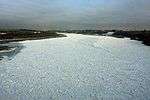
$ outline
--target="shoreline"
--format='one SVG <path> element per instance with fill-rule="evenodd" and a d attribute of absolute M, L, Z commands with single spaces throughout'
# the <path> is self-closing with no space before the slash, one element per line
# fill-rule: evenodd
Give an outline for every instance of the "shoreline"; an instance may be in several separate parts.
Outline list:
<path fill-rule="evenodd" d="M 20 38 L 8 39 L 0 39 L 0 44 L 3 44 L 11 42 L 16 42 L 30 40 L 38 40 L 51 38 L 55 38 L 68 37 L 66 35 L 62 34 L 57 34 L 57 36 L 51 36 L 50 34 L 50 36 L 36 37 Z"/>
<path fill-rule="evenodd" d="M 71 30 L 69 31 L 63 31 L 65 32 L 79 34 L 88 35 L 103 36 L 109 36 L 117 38 L 130 38 L 132 40 L 141 41 L 142 43 L 143 44 L 147 46 L 150 46 L 150 30 L 133 31 L 129 31 L 117 30 Z M 109 33 L 110 31 L 110 35 Z"/>

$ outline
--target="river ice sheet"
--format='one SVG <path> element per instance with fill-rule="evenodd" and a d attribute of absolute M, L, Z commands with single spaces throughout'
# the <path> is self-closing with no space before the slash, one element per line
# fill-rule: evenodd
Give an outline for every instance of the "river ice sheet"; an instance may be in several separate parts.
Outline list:
<path fill-rule="evenodd" d="M 150 47 L 144 45 L 137 41 L 126 39 L 112 38 L 114 37 L 96 36 L 71 34 L 67 34 L 68 37 L 52 39 L 39 40 L 31 41 L 27 41 L 21 42 L 24 47 L 21 51 L 10 59 L 2 59 L 0 62 L 0 100 L 111 100 L 150 100 Z"/>

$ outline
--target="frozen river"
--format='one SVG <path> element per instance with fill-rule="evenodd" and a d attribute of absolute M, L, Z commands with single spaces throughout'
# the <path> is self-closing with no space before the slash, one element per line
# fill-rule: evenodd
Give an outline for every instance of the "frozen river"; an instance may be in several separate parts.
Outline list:
<path fill-rule="evenodd" d="M 16 51 L 11 52 L 10 54 L 6 53 L 6 54 L 0 62 L 0 100 L 150 100 L 150 47 L 141 44 L 141 42 L 127 39 L 123 39 L 110 37 L 98 36 L 83 35 L 75 34 L 67 34 L 68 37 L 60 38 L 39 40 L 29 41 L 20 42 L 21 48 L 18 46 Z"/>

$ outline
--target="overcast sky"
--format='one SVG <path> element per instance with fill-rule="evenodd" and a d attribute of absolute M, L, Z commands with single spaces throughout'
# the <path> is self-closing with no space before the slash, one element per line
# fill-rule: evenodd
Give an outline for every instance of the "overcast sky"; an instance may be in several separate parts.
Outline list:
<path fill-rule="evenodd" d="M 121 29 L 150 29 L 150 0 L 0 0 L 0 27 L 3 28 L 3 27 L 10 28 L 23 28 L 42 29 Z"/>

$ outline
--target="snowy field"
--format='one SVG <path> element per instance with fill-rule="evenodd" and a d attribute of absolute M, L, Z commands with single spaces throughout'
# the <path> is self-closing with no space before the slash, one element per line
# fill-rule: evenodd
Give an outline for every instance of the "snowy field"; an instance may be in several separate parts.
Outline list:
<path fill-rule="evenodd" d="M 95 36 L 75 34 L 67 34 L 68 37 L 40 40 L 28 41 L 20 42 L 24 47 L 14 56 L 8 57 L 4 57 L 0 62 L 0 100 L 150 100 L 150 47 L 146 46 L 142 44 L 138 41 L 130 40 L 126 38 L 125 39 L 109 37 L 101 36 Z"/>

